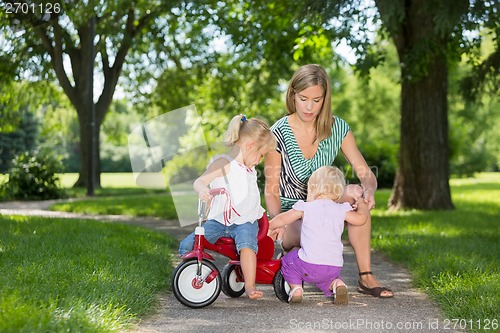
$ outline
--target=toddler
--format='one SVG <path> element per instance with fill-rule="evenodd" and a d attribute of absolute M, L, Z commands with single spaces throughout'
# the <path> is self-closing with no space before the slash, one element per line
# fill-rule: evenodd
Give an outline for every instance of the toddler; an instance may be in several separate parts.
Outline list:
<path fill-rule="evenodd" d="M 343 265 L 343 245 L 341 241 L 341 236 L 344 229 L 344 221 L 354 225 L 363 225 L 369 217 L 368 205 L 359 196 L 352 207 L 349 203 L 338 203 L 345 186 L 345 179 L 343 174 L 338 168 L 331 166 L 323 166 L 313 172 L 308 182 L 308 191 L 307 202 L 300 200 L 293 205 L 292 209 L 276 216 L 270 223 L 270 230 L 282 227 L 302 218 L 302 224 L 300 242 L 301 247 L 287 253 L 282 259 L 281 273 L 292 289 L 289 294 L 289 302 L 302 302 L 302 282 L 312 283 L 322 290 L 327 297 L 334 295 L 334 304 L 348 304 L 348 296 L 347 287 L 340 277 L 340 272 Z"/>

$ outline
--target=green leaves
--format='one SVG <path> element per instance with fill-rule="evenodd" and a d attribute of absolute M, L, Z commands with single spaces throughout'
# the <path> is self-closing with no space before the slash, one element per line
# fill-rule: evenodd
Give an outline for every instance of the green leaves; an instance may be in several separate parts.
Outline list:
<path fill-rule="evenodd" d="M 65 196 L 64 190 L 59 187 L 59 180 L 56 173 L 61 171 L 63 164 L 49 153 L 30 153 L 26 152 L 16 156 L 9 171 L 9 178 L 8 182 L 2 185 L 9 200 L 16 199 L 36 199 L 40 200 L 47 199 L 57 199 Z"/>

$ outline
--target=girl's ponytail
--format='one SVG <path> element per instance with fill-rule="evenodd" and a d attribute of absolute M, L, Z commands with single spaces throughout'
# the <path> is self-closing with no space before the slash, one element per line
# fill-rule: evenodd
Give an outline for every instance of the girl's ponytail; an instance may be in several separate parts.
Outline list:
<path fill-rule="evenodd" d="M 224 143 L 230 146 L 234 146 L 243 138 L 251 139 L 256 145 L 256 149 L 262 149 L 266 151 L 276 150 L 276 139 L 269 128 L 269 127 L 265 122 L 257 118 L 253 118 L 247 119 L 243 113 L 233 117 L 229 124 L 228 129 L 224 135 Z"/>
<path fill-rule="evenodd" d="M 240 130 L 246 120 L 246 116 L 242 114 L 240 114 L 233 117 L 229 124 L 228 129 L 224 135 L 224 142 L 228 145 L 232 146 L 233 145 L 237 142 L 240 137 Z"/>

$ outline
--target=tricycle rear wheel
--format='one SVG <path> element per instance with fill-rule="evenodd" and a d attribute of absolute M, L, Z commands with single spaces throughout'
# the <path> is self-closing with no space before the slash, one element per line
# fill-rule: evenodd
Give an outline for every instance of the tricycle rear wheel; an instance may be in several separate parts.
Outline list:
<path fill-rule="evenodd" d="M 229 297 L 235 298 L 241 296 L 245 291 L 245 286 L 244 282 L 237 281 L 243 276 L 241 270 L 241 266 L 232 264 L 226 264 L 223 269 L 221 274 L 222 276 L 222 292 Z"/>
<path fill-rule="evenodd" d="M 288 283 L 285 280 L 282 274 L 281 269 L 277 271 L 273 280 L 273 285 L 275 293 L 278 298 L 279 299 L 284 302 L 288 302 L 289 293 L 290 291 L 290 287 Z"/>

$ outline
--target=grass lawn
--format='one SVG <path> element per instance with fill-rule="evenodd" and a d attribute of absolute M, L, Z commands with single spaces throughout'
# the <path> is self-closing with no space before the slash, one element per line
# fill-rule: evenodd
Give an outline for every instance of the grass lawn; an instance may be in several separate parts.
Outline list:
<path fill-rule="evenodd" d="M 51 210 L 70 212 L 77 212 L 89 214 L 118 215 L 145 216 L 155 216 L 167 219 L 176 219 L 177 217 L 174 205 L 167 189 L 148 189 L 142 188 L 136 185 L 132 173 L 102 173 L 101 178 L 102 188 L 96 190 L 96 197 L 69 203 L 63 203 L 52 205 Z M 82 188 L 74 189 L 71 187 L 78 178 L 78 174 L 70 173 L 59 175 L 62 186 L 66 188 L 72 198 L 84 198 L 86 194 L 86 189 Z"/>
<path fill-rule="evenodd" d="M 167 219 L 177 219 L 175 207 L 171 197 L 164 190 L 163 193 L 137 194 L 132 194 L 122 195 L 117 194 L 110 196 L 98 196 L 98 197 L 75 202 L 59 203 L 51 206 L 51 210 L 70 212 L 77 212 L 91 214 L 145 216 L 155 216 Z"/>
<path fill-rule="evenodd" d="M 84 220 L 52 219 L 32 217 L 0 216 L 0 259 L 2 270 L 0 277 L 0 332 L 116 332 L 136 323 L 143 316 L 154 309 L 159 291 L 166 288 L 167 278 L 171 273 L 171 255 L 175 240 L 162 234 L 138 227 Z"/>
<path fill-rule="evenodd" d="M 139 187 L 134 183 L 132 174 L 124 173 L 113 174 L 105 173 L 101 175 L 102 188 L 96 190 L 96 196 L 92 198 L 85 198 L 86 189 L 78 189 L 68 188 L 71 197 L 83 198 L 83 200 L 74 202 L 60 203 L 51 206 L 51 210 L 70 212 L 76 212 L 90 214 L 103 214 L 139 216 L 154 216 L 166 219 L 177 219 L 177 215 L 176 207 L 183 215 L 185 219 L 188 214 L 193 221 L 197 221 L 197 214 L 196 210 L 198 204 L 197 197 L 194 192 L 191 185 L 176 185 L 173 191 L 177 191 L 175 195 L 177 207 L 175 205 L 171 195 L 169 189 L 147 189 Z M 71 187 L 75 181 L 78 174 L 60 174 L 61 183 Z M 193 193 L 185 196 L 184 192 Z"/>
<path fill-rule="evenodd" d="M 101 185 L 105 188 L 134 188 L 138 187 L 136 184 L 133 173 L 101 173 Z M 64 173 L 59 175 L 62 187 L 68 188 L 72 187 L 77 180 L 79 175 L 78 173 Z"/>
<path fill-rule="evenodd" d="M 136 184 L 133 173 L 101 173 L 101 184 L 102 188 L 98 188 L 94 191 L 97 197 L 110 196 L 118 196 L 140 194 L 163 194 L 168 193 L 166 187 L 162 188 L 144 188 Z M 78 173 L 65 173 L 58 175 L 60 180 L 61 187 L 65 188 L 68 193 L 69 197 L 75 198 L 76 197 L 86 197 L 86 188 L 73 188 L 74 183 L 78 180 Z"/>
<path fill-rule="evenodd" d="M 411 211 L 391 212 L 377 208 L 374 212 L 372 238 L 372 247 L 379 250 L 392 260 L 406 266 L 412 273 L 415 285 L 428 293 L 441 307 L 448 318 L 467 320 L 468 328 L 473 327 L 473 331 L 492 332 L 500 328 L 500 207 L 500 173 L 480 174 L 476 179 L 456 179 L 451 181 L 453 202 L 456 209 L 452 211 Z M 377 206 L 386 202 L 390 194 L 389 190 L 377 191 Z"/>

